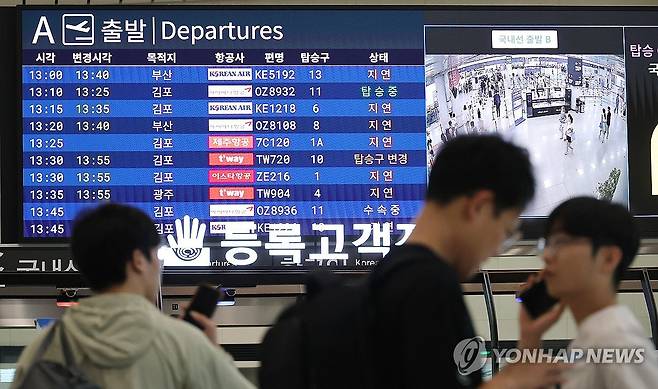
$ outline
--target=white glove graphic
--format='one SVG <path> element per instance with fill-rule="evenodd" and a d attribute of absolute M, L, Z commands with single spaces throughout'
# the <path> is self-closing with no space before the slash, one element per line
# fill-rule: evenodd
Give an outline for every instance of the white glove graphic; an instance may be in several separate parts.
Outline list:
<path fill-rule="evenodd" d="M 195 218 L 190 222 L 190 215 L 185 215 L 182 220 L 176 219 L 175 223 L 176 239 L 173 235 L 169 234 L 167 238 L 171 251 L 167 250 L 163 253 L 165 266 L 208 266 L 210 261 L 209 248 L 204 248 L 203 242 L 206 230 L 206 224 L 199 222 L 199 219 Z"/>

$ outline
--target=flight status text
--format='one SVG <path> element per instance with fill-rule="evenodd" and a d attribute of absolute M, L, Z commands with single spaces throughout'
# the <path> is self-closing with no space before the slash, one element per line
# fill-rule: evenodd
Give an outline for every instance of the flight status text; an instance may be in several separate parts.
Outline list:
<path fill-rule="evenodd" d="M 221 23 L 192 25 L 189 10 L 177 21 L 174 15 L 155 17 L 120 11 L 84 12 L 38 11 L 24 14 L 22 61 L 23 236 L 27 238 L 65 238 L 71 235 L 72 222 L 81 210 L 102 202 L 126 203 L 141 209 L 153 218 L 160 234 L 177 236 L 177 224 L 188 216 L 206 225 L 206 241 L 252 241 L 267 250 L 269 235 L 290 237 L 280 249 L 306 245 L 294 264 L 300 265 L 325 243 L 333 253 L 338 243 L 365 247 L 381 257 L 389 247 L 407 238 L 426 191 L 427 172 L 423 48 L 390 44 L 392 31 L 377 46 L 372 39 L 359 38 L 364 31 L 357 29 L 353 43 L 302 37 L 289 17 L 279 23 L 273 17 L 268 24 L 240 21 L 238 17 Z M 325 39 L 329 31 L 314 32 Z"/>

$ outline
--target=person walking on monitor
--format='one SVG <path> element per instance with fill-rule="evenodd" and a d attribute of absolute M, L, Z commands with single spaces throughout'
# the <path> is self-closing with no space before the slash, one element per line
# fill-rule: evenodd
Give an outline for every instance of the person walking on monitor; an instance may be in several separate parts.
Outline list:
<path fill-rule="evenodd" d="M 478 128 L 480 133 L 485 132 L 484 124 L 480 107 L 479 106 L 477 110 L 478 124 Z"/>
<path fill-rule="evenodd" d="M 567 120 L 567 116 L 566 111 L 564 106 L 562 106 L 559 118 L 559 120 L 560 126 L 559 124 L 560 138 L 562 140 L 564 140 L 565 135 L 564 133 L 565 127 Z"/>
<path fill-rule="evenodd" d="M 570 149 L 573 153 L 574 147 L 573 149 L 572 145 L 574 134 L 573 118 L 570 113 L 568 116 L 568 126 L 565 135 L 566 146 L 566 150 L 564 155 L 567 155 Z"/>
<path fill-rule="evenodd" d="M 600 139 L 603 144 L 605 138 L 607 121 L 607 117 L 605 109 L 602 109 L 602 113 L 600 117 L 600 121 L 599 126 L 600 130 L 599 131 L 599 141 Z"/>
<path fill-rule="evenodd" d="M 609 137 L 611 122 L 611 109 L 608 105 L 606 117 L 606 141 Z"/>
<path fill-rule="evenodd" d="M 499 92 L 496 90 L 494 94 L 493 99 L 496 110 L 496 116 L 499 117 L 500 117 L 500 113 L 501 99 Z"/>

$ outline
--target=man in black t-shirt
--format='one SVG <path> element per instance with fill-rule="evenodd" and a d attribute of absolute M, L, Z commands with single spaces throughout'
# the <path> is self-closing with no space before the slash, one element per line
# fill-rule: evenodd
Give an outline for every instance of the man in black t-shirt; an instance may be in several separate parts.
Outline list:
<path fill-rule="evenodd" d="M 437 155 L 430 176 L 426 202 L 416 221 L 416 227 L 405 245 L 391 251 L 373 272 L 376 320 L 373 336 L 376 388 L 536 388 L 558 383 L 563 366 L 543 364 L 513 364 L 502 370 L 490 381 L 483 385 L 480 369 L 470 369 L 468 356 L 462 362 L 460 352 L 475 334 L 462 295 L 461 282 L 471 278 L 487 258 L 497 254 L 506 243 L 518 235 L 520 213 L 534 196 L 535 183 L 530 162 L 526 151 L 495 136 L 463 136 L 446 143 Z M 533 321 L 522 314 L 520 348 L 524 346 L 524 336 L 539 336 L 559 318 L 562 310 L 554 310 Z"/>

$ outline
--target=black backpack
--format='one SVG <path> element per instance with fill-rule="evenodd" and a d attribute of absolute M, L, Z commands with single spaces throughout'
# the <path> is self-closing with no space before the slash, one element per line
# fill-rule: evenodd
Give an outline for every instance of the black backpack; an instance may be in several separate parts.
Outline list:
<path fill-rule="evenodd" d="M 22 389 L 101 389 L 101 387 L 89 381 L 85 375 L 76 365 L 67 340 L 62 322 L 58 321 L 52 326 L 36 352 L 34 361 L 28 369 L 22 382 L 17 388 Z M 52 342 L 54 336 L 59 328 L 59 332 L 61 345 L 64 358 L 64 363 L 60 363 L 52 361 L 43 360 L 42 357 Z"/>
<path fill-rule="evenodd" d="M 373 350 L 372 328 L 376 318 L 375 299 L 378 288 L 384 284 L 393 271 L 427 258 L 427 252 L 407 249 L 402 256 L 395 258 L 384 258 L 386 262 L 371 275 L 352 284 L 345 283 L 341 278 L 327 271 L 312 272 L 306 282 L 307 296 L 283 311 L 265 337 L 261 346 L 261 366 L 259 372 L 260 389 L 337 389 L 373 389 L 376 383 Z"/>

